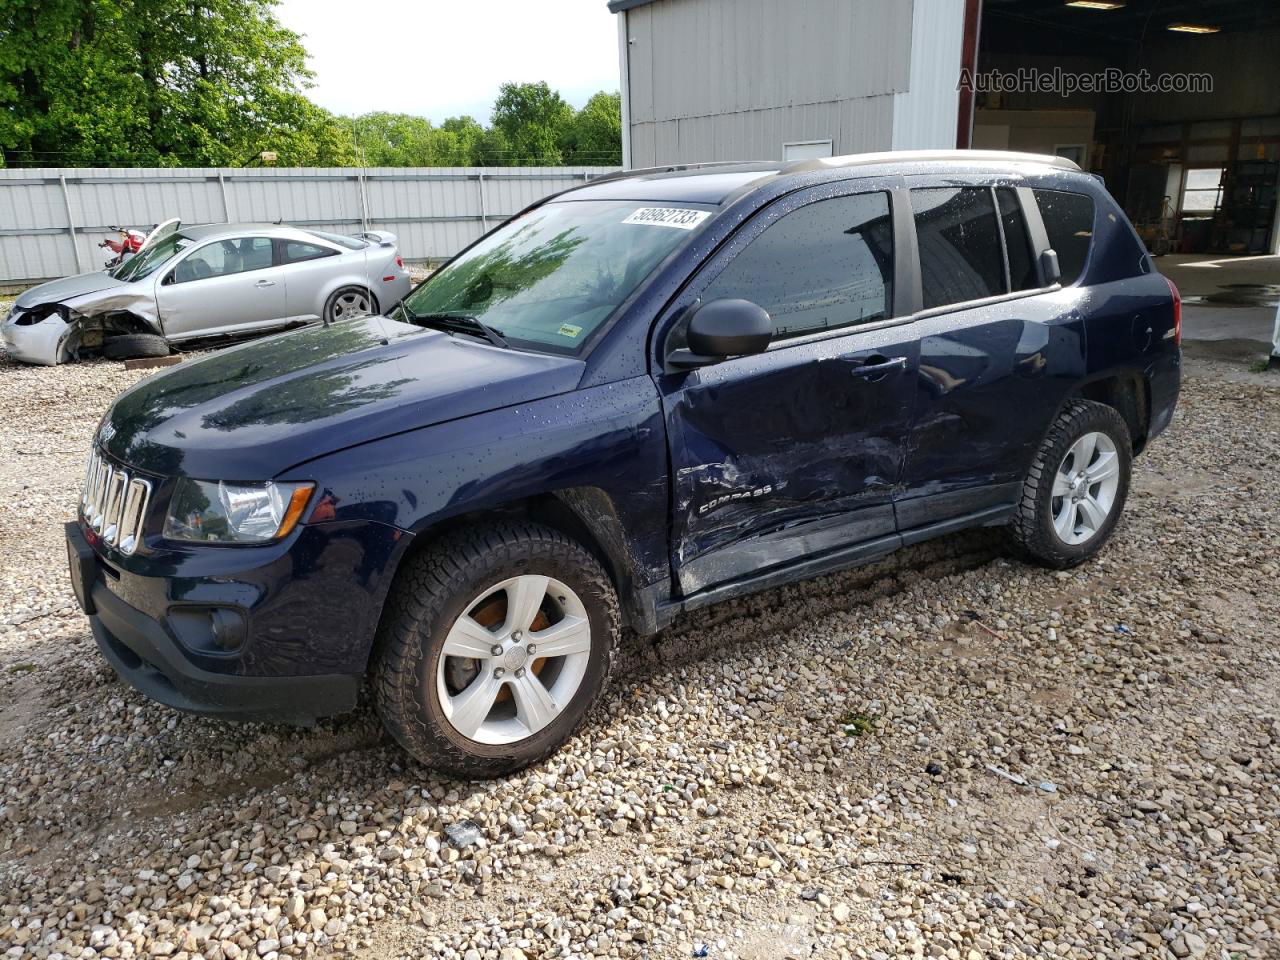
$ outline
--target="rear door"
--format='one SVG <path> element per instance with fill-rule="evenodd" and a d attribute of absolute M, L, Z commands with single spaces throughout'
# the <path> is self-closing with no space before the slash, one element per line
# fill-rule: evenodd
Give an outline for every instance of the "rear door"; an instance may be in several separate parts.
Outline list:
<path fill-rule="evenodd" d="M 917 321 L 920 343 L 920 375 L 915 418 L 897 511 L 899 526 L 907 540 L 932 525 L 958 519 L 980 520 L 985 513 L 995 517 L 1015 501 L 1029 460 L 1068 390 L 1084 373 L 1084 336 L 1077 291 L 1065 292 L 1044 284 L 1038 254 L 1044 247 L 1039 219 L 1026 210 L 1033 202 L 1029 189 L 994 183 L 956 184 L 954 178 L 914 178 L 910 192 L 920 267 L 922 313 Z"/>
<path fill-rule="evenodd" d="M 742 297 L 768 309 L 775 324 L 775 340 L 767 352 L 689 371 L 666 371 L 657 378 L 665 408 L 674 480 L 671 563 L 684 596 L 833 551 L 896 544 L 892 496 L 901 471 L 917 368 L 917 346 L 910 325 L 895 320 L 904 310 L 897 285 L 892 194 L 888 189 L 855 191 L 845 184 L 803 190 L 774 202 L 752 220 L 698 274 L 666 316 L 678 315 L 699 301 Z M 668 346 L 681 344 L 681 323 L 676 319 Z"/>
<path fill-rule="evenodd" d="M 157 301 L 165 335 L 172 339 L 239 332 L 279 321 L 287 312 L 283 269 L 273 265 L 272 238 L 247 236 L 214 241 L 193 249 L 167 271 L 157 286 Z"/>

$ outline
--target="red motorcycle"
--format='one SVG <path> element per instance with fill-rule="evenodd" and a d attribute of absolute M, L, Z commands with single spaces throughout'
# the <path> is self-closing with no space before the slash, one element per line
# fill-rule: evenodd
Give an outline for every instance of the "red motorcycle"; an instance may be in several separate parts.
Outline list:
<path fill-rule="evenodd" d="M 112 225 L 111 229 L 117 232 L 119 240 L 107 239 L 99 243 L 99 247 L 111 250 L 114 255 L 105 262 L 105 268 L 109 270 L 121 264 L 139 251 L 148 236 L 148 232 L 135 228 L 128 228 Z"/>

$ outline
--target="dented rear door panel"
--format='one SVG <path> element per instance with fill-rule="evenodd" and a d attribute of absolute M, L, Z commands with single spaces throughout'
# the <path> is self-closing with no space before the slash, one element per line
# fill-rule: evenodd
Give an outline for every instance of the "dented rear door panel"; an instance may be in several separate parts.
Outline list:
<path fill-rule="evenodd" d="M 1076 305 L 1079 289 L 1071 289 L 947 312 L 915 321 L 920 335 L 920 372 L 915 400 L 916 420 L 911 434 L 898 512 L 899 526 L 903 531 L 1016 502 L 1022 477 L 1032 456 L 1065 396 L 1084 374 L 1084 321 Z"/>

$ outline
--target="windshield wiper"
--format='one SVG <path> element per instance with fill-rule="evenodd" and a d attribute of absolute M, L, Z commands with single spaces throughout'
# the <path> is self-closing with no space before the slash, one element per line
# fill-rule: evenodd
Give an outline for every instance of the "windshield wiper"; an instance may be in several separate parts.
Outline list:
<path fill-rule="evenodd" d="M 461 314 L 446 313 L 416 314 L 402 304 L 400 308 L 411 322 L 448 332 L 463 333 L 481 337 L 491 344 L 503 348 L 509 348 L 508 342 L 497 330 L 474 317 Z"/>

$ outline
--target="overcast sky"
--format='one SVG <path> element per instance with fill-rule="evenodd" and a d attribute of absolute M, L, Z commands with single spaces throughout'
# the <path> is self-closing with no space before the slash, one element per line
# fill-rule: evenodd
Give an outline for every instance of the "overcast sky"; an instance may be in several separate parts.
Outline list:
<path fill-rule="evenodd" d="M 380 110 L 422 115 L 437 123 L 452 115 L 470 114 L 486 124 L 500 83 L 544 80 L 577 108 L 598 90 L 616 91 L 619 86 L 617 28 L 604 0 L 292 0 L 280 0 L 276 15 L 285 26 L 303 35 L 316 85 L 308 94 L 319 105 L 340 114 L 357 114 Z"/>

